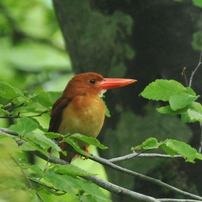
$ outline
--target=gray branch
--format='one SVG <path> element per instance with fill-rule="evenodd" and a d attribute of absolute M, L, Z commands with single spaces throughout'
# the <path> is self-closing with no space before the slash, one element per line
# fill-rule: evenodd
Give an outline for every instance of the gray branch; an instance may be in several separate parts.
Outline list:
<path fill-rule="evenodd" d="M 126 189 L 122 187 L 106 181 L 94 176 L 79 176 L 84 179 L 89 180 L 93 182 L 99 186 L 113 193 L 121 195 L 138 200 L 138 201 L 151 202 L 172 201 L 172 199 L 156 199 L 152 197 L 136 192 Z M 202 201 L 202 197 L 183 191 L 174 187 L 154 178 L 149 177 L 144 175 L 127 169 L 114 164 L 108 160 L 95 156 L 92 155 L 91 160 L 95 161 L 119 171 L 123 172 L 130 175 L 138 177 L 141 179 L 154 183 L 167 188 L 171 190 L 201 201 Z M 33 154 L 39 157 L 52 163 L 65 165 L 69 163 L 65 161 L 58 158 L 51 154 L 50 153 L 48 157 L 42 154 L 38 151 L 29 151 Z M 0 132 L 6 134 L 11 137 L 14 137 L 19 145 L 21 145 L 26 142 L 16 137 L 18 134 L 9 130 L 4 128 L 0 128 Z M 191 202 L 195 200 L 190 200 L 188 199 L 183 201 L 187 202 Z M 180 201 L 176 199 L 175 199 L 175 201 Z"/>
<path fill-rule="evenodd" d="M 141 174 L 130 170 L 117 165 L 103 158 L 96 156 L 92 156 L 92 158 L 91 159 L 102 164 L 124 173 L 129 174 L 129 175 L 137 177 L 141 179 L 160 186 L 164 187 L 173 191 L 180 194 L 191 197 L 191 198 L 198 199 L 202 200 L 202 197 L 196 195 L 179 189 L 175 187 L 161 181 L 157 179 Z"/>
<path fill-rule="evenodd" d="M 174 155 L 173 157 L 169 155 L 164 154 L 152 153 L 147 154 L 143 153 L 142 153 L 132 152 L 134 153 L 129 154 L 119 157 L 108 159 L 108 161 L 113 162 L 123 161 L 128 160 L 135 157 L 145 157 L 149 158 L 153 157 L 164 158 L 182 158 L 182 156 L 180 155 Z"/>
<path fill-rule="evenodd" d="M 197 65 L 194 70 L 195 71 L 192 71 L 189 82 L 189 86 L 187 87 L 191 88 L 192 84 L 193 78 L 197 70 L 198 70 L 202 63 L 202 51 L 201 51 L 198 64 Z"/>

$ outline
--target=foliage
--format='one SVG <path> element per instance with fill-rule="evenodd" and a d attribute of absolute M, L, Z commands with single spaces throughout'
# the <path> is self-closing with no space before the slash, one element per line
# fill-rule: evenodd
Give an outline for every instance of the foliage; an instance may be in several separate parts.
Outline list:
<path fill-rule="evenodd" d="M 25 96 L 23 92 L 5 82 L 0 83 L 1 94 L 0 98 L 4 100 L 4 105 L 2 104 L 0 117 L 17 118 L 17 123 L 9 127 L 9 129 L 18 134 L 18 137 L 11 138 L 4 135 L 0 136 L 2 138 L 1 145 L 5 149 L 2 155 L 6 152 L 9 154 L 10 161 L 15 158 L 14 164 L 23 170 L 23 174 L 18 175 L 24 175 L 24 178 L 32 184 L 24 185 L 23 179 L 19 188 L 20 191 L 23 185 L 28 190 L 31 185 L 33 186 L 35 191 L 32 192 L 30 197 L 36 198 L 36 196 L 41 194 L 41 190 L 45 188 L 51 194 L 56 195 L 66 194 L 71 195 L 75 200 L 82 201 L 88 200 L 89 201 L 106 201 L 107 199 L 105 195 L 100 191 L 98 187 L 91 182 L 85 181 L 77 176 L 91 176 L 93 175 L 72 165 L 61 165 L 51 164 L 42 169 L 37 165 L 30 165 L 25 156 L 20 159 L 18 155 L 10 153 L 8 145 L 13 145 L 12 147 L 14 151 L 18 151 L 21 155 L 26 151 L 38 151 L 48 157 L 50 149 L 56 152 L 62 152 L 59 146 L 50 139 L 60 137 L 62 135 L 55 133 L 46 133 L 47 137 L 39 133 L 35 133 L 36 129 L 40 129 L 41 133 L 48 130 L 43 128 L 36 119 L 36 116 L 47 113 L 55 100 L 61 93 L 55 92 L 49 92 L 41 91 L 31 95 Z M 62 141 L 64 141 L 73 146 L 74 149 L 84 155 L 90 155 L 81 150 L 76 141 L 73 140 L 72 137 L 77 138 L 88 143 L 99 147 L 105 149 L 106 147 L 98 142 L 98 140 L 78 134 L 64 136 Z M 19 147 L 17 145 L 13 140 L 19 139 L 27 141 Z M 8 183 L 3 184 L 10 190 Z M 30 196 L 25 194 L 25 198 Z M 10 170 L 12 168 L 8 165 Z"/>
<path fill-rule="evenodd" d="M 198 121 L 201 122 L 202 120 L 202 107 L 200 103 L 196 102 L 195 102 L 199 96 L 197 96 L 195 92 L 190 88 L 184 86 L 178 82 L 173 80 L 156 80 L 156 81 L 149 84 L 141 94 L 144 97 L 151 100 L 162 101 L 163 101 L 169 104 L 169 105 L 163 107 L 157 108 L 158 112 L 165 114 L 171 114 L 173 115 L 180 114 L 183 122 L 194 122 Z"/>
<path fill-rule="evenodd" d="M 64 89 L 67 77 L 62 76 L 65 74 L 60 75 L 60 71 L 66 72 L 71 70 L 70 61 L 64 49 L 64 44 L 61 32 L 57 24 L 51 4 L 46 0 L 36 0 L 28 1 L 24 0 L 18 1 L 12 0 L 0 1 L 0 79 L 5 80 L 14 86 L 18 86 L 18 88 L 33 91 L 36 89 L 47 88 L 55 89 L 59 84 L 53 84 L 49 81 L 51 77 L 53 81 L 57 81 L 58 76 L 60 76 L 60 84 Z M 54 72 L 57 71 L 57 74 Z"/>
<path fill-rule="evenodd" d="M 156 138 L 149 138 L 140 145 L 132 148 L 132 150 L 137 150 L 142 149 L 146 150 L 157 149 L 161 147 L 167 153 L 171 156 L 172 156 L 173 158 L 176 153 L 180 155 L 186 159 L 186 161 L 191 162 L 193 163 L 195 159 L 199 159 L 202 160 L 202 155 L 195 150 L 197 149 L 192 148 L 190 145 L 183 142 L 171 139 L 169 139 L 159 142 L 158 141 Z"/>
<path fill-rule="evenodd" d="M 185 87 L 180 83 L 174 80 L 156 80 L 148 85 L 141 94 L 143 97 L 151 100 L 160 101 L 166 102 L 168 105 L 158 108 L 157 107 L 157 111 L 164 114 L 168 114 L 175 115 L 180 114 L 183 122 L 202 122 L 202 105 L 196 101 L 199 96 L 189 87 Z M 202 160 L 202 155 L 189 145 L 183 142 L 171 139 L 168 139 L 160 142 L 155 138 L 149 138 L 140 145 L 132 148 L 132 150 L 139 149 L 158 149 L 160 146 L 167 153 L 172 156 L 177 153 L 184 157 L 188 161 L 193 163 L 196 158 Z"/>
<path fill-rule="evenodd" d="M 25 155 L 23 158 L 23 150 L 37 150 L 43 153 L 44 149 L 48 147 L 57 148 L 56 144 L 49 141 L 46 145 L 35 133 L 35 142 L 33 141 L 29 146 L 23 147 L 24 143 L 20 148 L 13 139 L 4 135 L 0 135 L 1 141 L 1 151 L 0 155 L 4 163 L 1 166 L 2 175 L 1 178 L 0 190 L 1 200 L 9 200 L 15 199 L 12 197 L 17 197 L 16 201 L 21 201 L 26 199 L 27 202 L 32 200 L 37 201 L 37 196 L 39 200 L 42 196 L 47 194 L 53 197 L 53 195 L 57 196 L 57 200 L 62 199 L 70 199 L 74 201 L 106 201 L 108 200 L 102 192 L 96 185 L 89 181 L 84 180 L 77 176 L 91 176 L 93 175 L 72 165 L 62 165 L 52 164 L 45 166 L 43 169 L 36 165 L 30 165 L 26 160 Z M 13 189 L 16 190 L 14 196 L 8 195 Z M 11 183 L 15 179 L 19 183 Z M 21 155 L 21 158 L 18 156 Z M 20 200 L 17 198 L 20 197 Z"/>

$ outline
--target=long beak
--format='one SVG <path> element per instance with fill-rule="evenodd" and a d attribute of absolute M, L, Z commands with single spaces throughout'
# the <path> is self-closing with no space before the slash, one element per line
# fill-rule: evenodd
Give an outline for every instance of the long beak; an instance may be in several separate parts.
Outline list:
<path fill-rule="evenodd" d="M 131 79 L 127 79 L 111 78 L 105 78 L 98 84 L 103 90 L 105 89 L 109 89 L 116 88 L 131 84 L 137 81 L 138 80 Z"/>

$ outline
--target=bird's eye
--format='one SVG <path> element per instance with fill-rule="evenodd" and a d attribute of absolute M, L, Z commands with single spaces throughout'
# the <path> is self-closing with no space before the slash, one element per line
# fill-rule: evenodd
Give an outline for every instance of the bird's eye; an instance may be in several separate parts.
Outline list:
<path fill-rule="evenodd" d="M 90 82 L 90 83 L 95 84 L 96 80 L 95 79 L 91 79 Z"/>

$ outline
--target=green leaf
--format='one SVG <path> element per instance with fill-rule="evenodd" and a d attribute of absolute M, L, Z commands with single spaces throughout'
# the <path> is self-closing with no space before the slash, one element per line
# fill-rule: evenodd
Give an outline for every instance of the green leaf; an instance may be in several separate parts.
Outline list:
<path fill-rule="evenodd" d="M 181 116 L 182 114 L 182 121 L 185 122 L 194 122 L 198 121 L 201 122 L 202 120 L 202 105 L 200 103 L 196 102 L 192 102 L 189 106 L 186 111 L 186 113 L 182 113 Z"/>
<path fill-rule="evenodd" d="M 144 97 L 145 98 L 158 101 L 160 100 L 165 101 L 169 101 L 170 97 L 174 95 L 178 94 L 182 92 L 186 92 L 187 91 L 185 87 L 181 84 L 178 82 L 174 80 L 155 80 L 157 81 L 153 82 L 146 87 L 140 95 Z"/>
<path fill-rule="evenodd" d="M 50 148 L 52 148 L 52 149 L 57 151 L 61 151 L 60 147 L 56 144 L 50 139 L 45 136 L 46 135 L 36 134 L 29 134 L 25 136 L 25 138 L 33 143 L 40 146 L 42 148 L 46 150 Z"/>
<path fill-rule="evenodd" d="M 41 124 L 36 118 L 32 117 L 31 116 L 31 120 L 32 120 L 38 125 L 38 129 L 39 129 L 44 132 L 48 131 L 47 130 L 47 128 L 44 128 Z"/>
<path fill-rule="evenodd" d="M 142 144 L 132 148 L 132 150 L 137 150 L 142 149 L 146 150 L 151 149 L 156 149 L 160 147 L 162 147 L 166 153 L 173 157 L 176 153 L 180 155 L 184 158 L 186 159 L 186 161 L 194 163 L 195 158 L 196 159 L 198 159 L 202 160 L 202 154 L 198 153 L 195 149 L 190 146 L 190 145 L 183 142 L 171 139 L 168 139 L 164 141 L 158 142 L 156 138 L 150 138 L 146 140 L 142 143 Z"/>
<path fill-rule="evenodd" d="M 80 147 L 77 141 L 72 139 L 68 137 L 62 140 L 64 141 L 61 142 L 65 142 L 72 146 L 74 149 L 76 151 L 80 154 L 84 156 L 88 156 L 89 158 L 90 154 L 86 152 L 82 149 Z M 68 147 L 66 150 L 68 151 Z M 71 152 L 71 147 L 70 150 Z"/>
<path fill-rule="evenodd" d="M 188 161 L 194 163 L 194 159 L 199 157 L 199 155 L 201 156 L 196 150 L 189 145 L 183 142 L 171 139 L 169 139 L 164 141 L 164 145 L 170 149 L 171 150 L 179 154 L 187 160 L 185 161 Z M 173 153 L 172 154 L 173 156 Z"/>
<path fill-rule="evenodd" d="M 47 108 L 48 108 L 52 107 L 53 103 L 53 100 L 51 98 L 49 93 L 44 91 L 40 91 L 36 93 L 38 94 L 32 98 L 32 100 L 39 103 L 43 106 Z"/>
<path fill-rule="evenodd" d="M 50 170 L 56 173 L 63 174 L 68 174 L 82 176 L 92 176 L 95 174 L 90 173 L 75 166 L 71 164 L 66 164 L 68 165 L 57 165 L 55 166 Z"/>
<path fill-rule="evenodd" d="M 8 136 L 4 134 L 0 134 L 0 158 L 9 158 L 9 160 L 11 156 L 9 155 L 16 156 L 17 153 L 21 152 L 21 151 L 18 146 L 16 142 L 13 138 L 9 137 Z"/>
<path fill-rule="evenodd" d="M 26 136 L 24 135 L 28 134 L 36 129 L 37 129 L 38 125 L 31 119 L 27 117 L 22 117 L 18 119 L 17 124 L 12 125 L 8 128 L 11 130 L 17 133 L 21 136 Z"/>
<path fill-rule="evenodd" d="M 0 116 L 9 116 L 11 113 L 8 111 L 1 108 L 0 109 Z"/>
<path fill-rule="evenodd" d="M 195 101 L 199 96 L 196 96 L 190 95 L 186 93 L 179 93 L 179 94 L 171 96 L 169 100 L 170 106 L 174 111 L 179 110 L 177 109 L 181 109 L 185 107 Z"/>
<path fill-rule="evenodd" d="M 70 136 L 81 140 L 87 143 L 95 146 L 100 148 L 101 149 L 107 149 L 107 147 L 100 143 L 97 139 L 83 135 L 79 134 L 80 133 L 76 133 Z"/>
<path fill-rule="evenodd" d="M 108 202 L 110 201 L 102 191 L 99 187 L 90 181 L 84 180 L 80 181 L 78 181 L 80 186 L 82 187 L 85 192 L 89 194 L 94 198 L 96 202 Z"/>
<path fill-rule="evenodd" d="M 23 96 L 23 93 L 18 89 L 12 86 L 6 82 L 2 81 L 0 81 L 0 93 L 1 97 L 8 99 L 11 99 L 16 97 L 20 95 Z"/>
<path fill-rule="evenodd" d="M 173 108 L 172 110 L 169 104 L 168 106 L 161 107 L 156 109 L 159 113 L 166 114 L 176 115 L 177 114 L 183 114 L 187 112 L 187 108 L 176 110 L 174 112 Z"/>
<path fill-rule="evenodd" d="M 53 139 L 61 137 L 61 134 L 52 132 L 46 132 L 44 135 L 48 138 Z"/>
<path fill-rule="evenodd" d="M 38 149 L 36 147 L 28 142 L 26 142 L 19 147 L 24 151 L 35 151 Z"/>
<path fill-rule="evenodd" d="M 48 91 L 47 93 L 49 94 L 50 98 L 52 101 L 52 103 L 56 101 L 58 98 L 62 96 L 62 92 L 58 91 Z"/>
<path fill-rule="evenodd" d="M 141 145 L 139 145 L 136 147 L 132 147 L 132 150 L 139 149 L 145 149 L 143 150 L 151 149 L 155 149 L 160 148 L 158 147 L 162 144 L 158 142 L 156 138 L 148 138 L 148 139 L 144 141 Z"/>
<path fill-rule="evenodd" d="M 202 113 L 196 111 L 191 109 L 187 109 L 189 110 L 187 112 L 189 117 L 191 121 L 192 122 L 196 122 L 197 121 L 202 122 Z"/>
<path fill-rule="evenodd" d="M 202 114 L 202 105 L 201 104 L 197 102 L 193 102 L 190 107 L 191 109 L 196 111 Z"/>
<path fill-rule="evenodd" d="M 53 184 L 53 186 L 61 191 L 65 191 L 73 195 L 75 195 L 81 187 L 78 182 L 80 180 L 82 180 L 74 176 L 63 174 L 65 175 L 63 175 L 48 171 L 46 171 L 45 174 L 45 179 L 51 183 Z"/>
<path fill-rule="evenodd" d="M 161 145 L 164 151 L 172 157 L 174 157 L 174 156 L 176 153 L 177 152 L 173 150 L 173 149 L 169 147 L 164 144 Z"/>
<path fill-rule="evenodd" d="M 25 166 L 32 170 L 31 176 L 32 174 L 32 176 L 41 178 L 45 176 L 44 171 L 42 168 L 39 167 L 41 166 L 35 165 L 26 164 Z"/>
<path fill-rule="evenodd" d="M 87 202 L 99 202 L 96 200 L 95 199 L 92 195 L 87 194 L 83 191 L 79 191 L 82 192 L 84 192 L 79 195 L 78 196 L 80 200 L 78 201 Z"/>
<path fill-rule="evenodd" d="M 196 94 L 192 88 L 186 87 L 186 90 L 189 95 L 196 96 Z"/>

